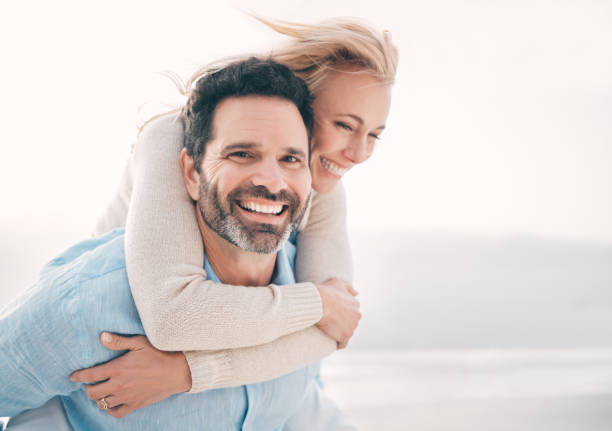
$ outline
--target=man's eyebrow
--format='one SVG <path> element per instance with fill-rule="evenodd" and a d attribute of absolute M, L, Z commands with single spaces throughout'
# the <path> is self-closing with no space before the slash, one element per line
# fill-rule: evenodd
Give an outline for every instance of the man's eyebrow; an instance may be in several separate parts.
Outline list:
<path fill-rule="evenodd" d="M 342 116 L 347 116 L 354 119 L 356 121 L 361 125 L 365 124 L 364 123 L 364 120 L 360 117 L 354 114 L 339 114 Z M 378 126 L 380 127 L 375 128 L 375 130 L 381 130 L 385 129 L 385 125 Z"/>
<path fill-rule="evenodd" d="M 239 142 L 235 143 L 229 144 L 221 149 L 224 152 L 228 152 L 238 150 L 244 150 L 262 146 L 260 144 L 253 142 Z"/>

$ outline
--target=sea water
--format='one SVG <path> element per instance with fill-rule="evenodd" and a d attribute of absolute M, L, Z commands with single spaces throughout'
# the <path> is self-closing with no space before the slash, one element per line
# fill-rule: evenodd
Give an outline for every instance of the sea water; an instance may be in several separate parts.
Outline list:
<path fill-rule="evenodd" d="M 350 350 L 339 352 L 326 360 L 322 371 L 327 393 L 361 430 L 564 430 L 579 430 L 583 431 L 612 430 L 612 348 L 593 349 L 552 349 L 504 350 L 496 349 L 446 350 Z"/>

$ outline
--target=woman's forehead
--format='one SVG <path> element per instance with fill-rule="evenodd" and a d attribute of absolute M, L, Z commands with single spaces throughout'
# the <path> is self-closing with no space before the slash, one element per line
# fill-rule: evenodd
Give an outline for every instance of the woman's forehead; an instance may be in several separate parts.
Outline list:
<path fill-rule="evenodd" d="M 382 82 L 376 77 L 370 74 L 339 71 L 333 71 L 324 81 L 320 89 L 317 93 L 313 105 L 316 114 L 325 113 L 335 115 L 353 115 L 363 119 L 367 123 L 376 127 L 384 125 L 389 109 L 391 97 L 389 84 Z"/>

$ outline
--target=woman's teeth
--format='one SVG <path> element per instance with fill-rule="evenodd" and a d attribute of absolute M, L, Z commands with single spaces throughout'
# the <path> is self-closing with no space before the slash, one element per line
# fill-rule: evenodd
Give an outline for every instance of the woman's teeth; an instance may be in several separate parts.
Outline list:
<path fill-rule="evenodd" d="M 344 169 L 334 163 L 323 157 L 320 158 L 320 159 L 323 166 L 330 172 L 335 175 L 340 176 L 344 175 L 348 170 L 349 169 Z"/>
<path fill-rule="evenodd" d="M 260 213 L 267 214 L 279 215 L 283 209 L 283 205 L 262 205 L 252 202 L 240 202 L 240 206 L 244 209 L 254 212 Z"/>

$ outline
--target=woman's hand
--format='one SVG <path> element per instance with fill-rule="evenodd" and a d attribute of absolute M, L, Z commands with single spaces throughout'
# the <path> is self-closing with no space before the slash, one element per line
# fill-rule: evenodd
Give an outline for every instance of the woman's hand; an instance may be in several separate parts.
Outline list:
<path fill-rule="evenodd" d="M 191 390 L 191 373 L 183 352 L 166 352 L 158 350 L 150 344 L 147 338 L 143 336 L 125 337 L 104 332 L 101 337 L 102 345 L 111 350 L 129 350 L 125 354 L 106 363 L 101 365 L 77 371 L 70 376 L 70 380 L 76 382 L 99 382 L 94 384 L 89 384 L 85 386 L 88 397 L 97 402 L 98 407 L 106 411 L 110 415 L 117 418 L 122 418 L 133 411 L 162 400 L 174 394 Z"/>
<path fill-rule="evenodd" d="M 317 285 L 322 301 L 323 315 L 321 319 L 316 325 L 329 336 L 338 342 L 338 349 L 342 349 L 346 347 L 351 337 L 352 337 L 361 317 L 359 301 L 355 298 L 359 293 L 347 283 L 341 280 L 335 279 L 330 279 L 318 285 Z"/>

